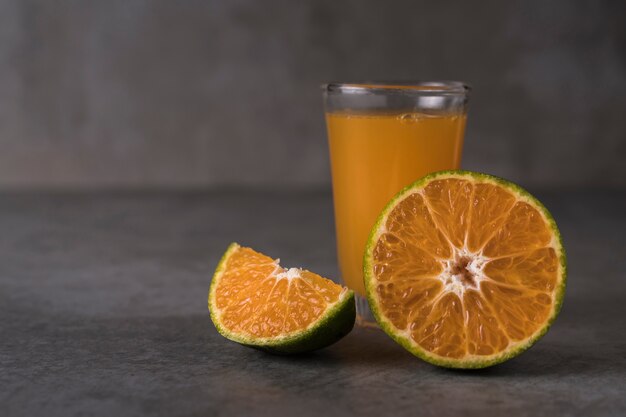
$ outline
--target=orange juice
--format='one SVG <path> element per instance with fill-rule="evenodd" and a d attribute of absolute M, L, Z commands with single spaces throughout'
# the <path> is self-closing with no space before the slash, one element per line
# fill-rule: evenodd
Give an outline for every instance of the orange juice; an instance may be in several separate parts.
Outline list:
<path fill-rule="evenodd" d="M 332 172 L 336 228 L 339 263 L 344 283 L 361 295 L 365 295 L 362 271 L 362 260 L 368 235 L 379 214 L 392 197 L 405 186 L 431 172 L 448 169 L 459 169 L 466 118 L 465 113 L 434 115 L 418 113 L 386 114 L 351 114 L 338 112 L 326 114 Z"/>

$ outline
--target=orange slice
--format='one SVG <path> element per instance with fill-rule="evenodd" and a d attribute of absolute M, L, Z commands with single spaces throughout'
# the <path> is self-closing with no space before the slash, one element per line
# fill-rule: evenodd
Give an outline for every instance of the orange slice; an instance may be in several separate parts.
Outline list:
<path fill-rule="evenodd" d="M 223 336 L 238 343 L 276 353 L 297 353 L 315 350 L 332 344 L 351 331 L 355 320 L 355 306 L 353 292 L 309 271 L 295 268 L 285 269 L 279 265 L 279 261 L 234 243 L 228 248 L 217 267 L 210 287 L 208 301 L 211 318 L 217 329 Z"/>
<path fill-rule="evenodd" d="M 496 177 L 464 171 L 444 171 L 425 177 L 400 192 L 383 211 L 372 231 L 365 254 L 364 271 L 366 290 L 371 309 L 381 327 L 393 338 L 414 354 L 433 364 L 457 368 L 482 368 L 502 362 L 524 351 L 545 333 L 560 309 L 564 292 L 566 276 L 566 258 L 557 226 L 547 209 L 536 199 L 517 185 Z"/>

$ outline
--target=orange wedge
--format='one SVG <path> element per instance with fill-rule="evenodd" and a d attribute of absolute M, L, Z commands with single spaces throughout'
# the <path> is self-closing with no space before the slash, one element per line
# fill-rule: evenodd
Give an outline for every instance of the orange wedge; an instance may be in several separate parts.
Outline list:
<path fill-rule="evenodd" d="M 234 243 L 228 248 L 217 267 L 210 287 L 208 302 L 211 318 L 218 331 L 225 337 L 238 343 L 272 352 L 285 354 L 306 352 L 322 348 L 335 342 L 351 331 L 355 320 L 355 305 L 353 292 L 309 271 L 296 268 L 284 269 L 279 265 L 279 261 Z"/>
<path fill-rule="evenodd" d="M 433 364 L 456 368 L 482 368 L 502 362 L 517 355 L 528 348 L 545 333 L 558 313 L 563 299 L 566 276 L 566 258 L 557 226 L 549 212 L 539 201 L 517 185 L 496 177 L 465 171 L 447 171 L 428 175 L 402 191 L 385 207 L 372 231 L 365 254 L 364 271 L 366 290 L 371 309 L 381 327 L 394 339 L 414 354 Z"/>

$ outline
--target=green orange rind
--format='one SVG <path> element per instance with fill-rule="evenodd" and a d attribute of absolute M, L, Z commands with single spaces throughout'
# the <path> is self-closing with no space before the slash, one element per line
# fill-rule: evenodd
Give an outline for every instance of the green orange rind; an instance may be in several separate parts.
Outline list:
<path fill-rule="evenodd" d="M 488 367 L 502 363 L 519 355 L 535 344 L 548 330 L 558 315 L 562 306 L 567 278 L 567 269 L 566 256 L 560 232 L 552 215 L 542 203 L 526 190 L 518 185 L 499 177 L 487 174 L 461 170 L 447 170 L 433 173 L 421 178 L 406 187 L 393 197 L 380 214 L 369 236 L 364 255 L 364 283 L 369 306 L 381 329 L 395 341 L 411 353 L 427 362 L 440 367 L 463 369 L 478 369 Z M 430 353 L 396 329 L 390 321 L 385 318 L 381 311 L 375 295 L 372 258 L 374 246 L 380 236 L 381 227 L 391 211 L 397 204 L 415 190 L 422 189 L 427 184 L 436 179 L 453 177 L 495 183 L 511 191 L 521 199 L 535 207 L 542 213 L 552 232 L 555 240 L 555 248 L 559 257 L 559 280 L 555 288 L 553 308 L 548 318 L 542 327 L 529 338 L 499 353 L 488 356 L 475 355 L 471 358 L 455 359 L 447 358 Z"/>

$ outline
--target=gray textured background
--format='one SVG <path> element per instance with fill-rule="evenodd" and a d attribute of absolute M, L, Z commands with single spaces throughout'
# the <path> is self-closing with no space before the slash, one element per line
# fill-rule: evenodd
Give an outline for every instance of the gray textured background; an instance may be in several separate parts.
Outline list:
<path fill-rule="evenodd" d="M 563 186 L 606 184 L 626 186 L 626 4 L 622 1 L 420 1 L 216 1 L 118 0 L 96 1 L 0 0 L 0 187 L 191 186 L 240 184 L 261 185 L 327 185 L 329 176 L 319 84 L 327 80 L 402 78 L 459 79 L 474 84 L 464 159 L 464 167 L 501 175 L 528 185 Z"/>

